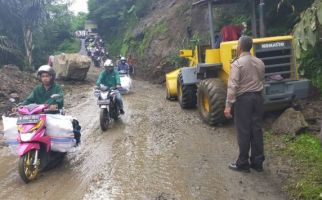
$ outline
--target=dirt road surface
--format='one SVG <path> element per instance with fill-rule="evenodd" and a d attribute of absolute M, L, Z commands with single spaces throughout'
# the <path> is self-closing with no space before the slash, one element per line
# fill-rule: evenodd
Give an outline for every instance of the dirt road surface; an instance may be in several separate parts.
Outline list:
<path fill-rule="evenodd" d="M 65 86 L 67 113 L 78 118 L 82 126 L 82 142 L 81 149 L 74 153 L 70 153 L 59 168 L 45 172 L 35 181 L 29 184 L 23 183 L 18 174 L 17 164 L 18 158 L 10 154 L 7 147 L 0 147 L 0 199 L 12 199 L 16 200 L 39 199 L 55 200 L 60 199 L 101 199 L 148 200 L 152 199 L 161 200 L 250 200 L 278 200 L 287 199 L 282 193 L 278 183 L 268 168 L 262 173 L 240 173 L 228 170 L 228 164 L 236 159 L 237 147 L 234 130 L 231 125 L 216 128 L 207 126 L 201 122 L 196 110 L 182 111 L 177 102 L 169 102 L 165 100 L 164 89 L 160 86 L 153 85 L 142 81 L 136 81 L 133 93 L 124 96 L 125 109 L 126 113 L 119 122 L 112 122 L 112 127 L 105 132 L 100 131 L 99 122 L 99 112 L 92 90 L 94 84 L 70 84 Z"/>

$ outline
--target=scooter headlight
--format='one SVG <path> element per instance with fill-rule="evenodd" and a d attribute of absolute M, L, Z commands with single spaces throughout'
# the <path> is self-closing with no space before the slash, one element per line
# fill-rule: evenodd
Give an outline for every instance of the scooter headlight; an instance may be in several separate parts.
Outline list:
<path fill-rule="evenodd" d="M 104 100 L 108 98 L 108 92 L 101 92 L 100 96 L 102 97 L 100 98 Z"/>

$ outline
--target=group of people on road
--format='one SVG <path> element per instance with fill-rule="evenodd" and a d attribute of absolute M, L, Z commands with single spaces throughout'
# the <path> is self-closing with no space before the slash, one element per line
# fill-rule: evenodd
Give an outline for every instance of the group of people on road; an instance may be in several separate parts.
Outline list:
<path fill-rule="evenodd" d="M 91 57 L 95 67 L 101 67 L 102 63 L 109 57 L 108 52 L 105 46 L 105 44 L 102 38 L 98 35 L 90 35 L 86 37 L 85 42 L 85 46 L 87 53 L 88 56 Z"/>
<path fill-rule="evenodd" d="M 265 67 L 263 62 L 259 59 L 251 55 L 250 51 L 253 45 L 252 38 L 243 35 L 239 40 L 237 50 L 239 57 L 232 62 L 231 67 L 231 72 L 229 77 L 227 93 L 226 107 L 224 113 L 227 118 L 232 118 L 232 109 L 234 106 L 234 113 L 235 125 L 237 130 L 239 150 L 239 155 L 237 161 L 229 165 L 230 170 L 243 171 L 249 172 L 251 168 L 257 171 L 263 171 L 263 163 L 265 159 L 263 145 L 262 119 L 263 111 L 263 102 L 262 91 L 264 87 Z M 40 78 L 41 84 L 36 87 L 22 104 L 32 104 L 30 103 L 42 104 L 46 103 L 52 94 L 59 94 L 63 96 L 63 92 L 62 87 L 55 83 L 55 72 L 52 67 L 48 65 L 44 65 L 39 68 L 37 74 Z M 100 74 L 96 82 L 96 86 L 102 84 L 108 87 L 119 88 L 121 85 L 119 72 L 130 73 L 130 67 L 127 63 L 125 57 L 121 57 L 117 64 L 116 68 L 112 60 L 106 59 L 104 63 L 104 69 Z M 121 94 L 119 92 L 116 96 L 117 102 L 120 108 L 120 113 L 124 114 L 123 102 Z M 51 110 L 60 109 L 64 106 L 63 98 L 60 102 L 50 106 Z M 249 157 L 249 150 L 251 154 Z"/>

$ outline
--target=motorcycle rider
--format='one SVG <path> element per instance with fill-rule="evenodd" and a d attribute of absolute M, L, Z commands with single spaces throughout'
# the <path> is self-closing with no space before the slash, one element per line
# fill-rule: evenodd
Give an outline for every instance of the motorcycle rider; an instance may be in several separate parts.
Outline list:
<path fill-rule="evenodd" d="M 47 103 L 47 102 L 53 94 L 59 94 L 61 97 L 55 101 L 55 104 L 52 103 L 49 107 L 50 110 L 53 110 L 62 109 L 64 105 L 64 97 L 63 99 L 64 94 L 63 90 L 61 86 L 55 83 L 55 80 L 56 74 L 53 68 L 48 65 L 43 65 L 38 69 L 37 74 L 41 81 L 41 84 L 37 85 L 33 90 L 31 94 L 25 99 L 22 104 L 25 105 L 31 104 L 33 103 L 38 104 L 42 104 Z"/>
<path fill-rule="evenodd" d="M 117 88 L 121 87 L 121 83 L 119 73 L 115 70 L 114 69 L 114 65 L 112 60 L 108 59 L 107 59 L 104 64 L 104 66 L 105 70 L 100 74 L 98 79 L 96 82 L 96 84 L 97 86 L 104 85 L 110 88 Z M 120 113 L 123 114 L 125 113 L 123 107 L 123 101 L 120 92 L 117 92 L 116 95 L 116 102 L 120 108 Z"/>
<path fill-rule="evenodd" d="M 35 103 L 36 104 L 42 104 L 49 103 L 49 109 L 53 111 L 57 111 L 57 109 L 62 109 L 64 106 L 64 93 L 62 87 L 58 84 L 55 83 L 56 74 L 53 68 L 48 65 L 43 65 L 38 69 L 37 74 L 40 79 L 41 83 L 34 88 L 32 92 L 22 103 L 22 105 L 27 105 Z M 76 119 L 73 119 L 72 123 L 73 125 L 73 129 L 74 135 L 76 142 L 77 146 L 80 142 L 81 132 L 80 134 L 81 127 Z M 59 94 L 60 98 L 56 99 L 54 104 L 49 101 L 51 97 L 53 94 Z M 15 108 L 14 113 L 17 109 Z"/>
<path fill-rule="evenodd" d="M 128 74 L 130 69 L 129 65 L 127 64 L 126 59 L 125 57 L 121 57 L 120 61 L 118 65 L 118 71 L 121 72 Z"/>

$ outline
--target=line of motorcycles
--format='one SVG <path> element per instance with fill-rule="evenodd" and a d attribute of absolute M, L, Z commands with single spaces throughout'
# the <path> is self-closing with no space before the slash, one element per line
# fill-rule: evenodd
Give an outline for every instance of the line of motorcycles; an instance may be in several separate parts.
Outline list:
<path fill-rule="evenodd" d="M 98 36 L 87 36 L 85 40 L 85 46 L 87 53 L 88 56 L 91 57 L 95 67 L 101 67 L 103 63 L 106 59 L 108 55 L 108 53 L 105 47 L 104 48 L 104 43 L 102 39 Z"/>

